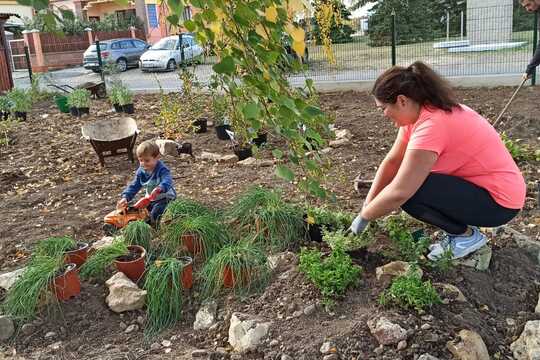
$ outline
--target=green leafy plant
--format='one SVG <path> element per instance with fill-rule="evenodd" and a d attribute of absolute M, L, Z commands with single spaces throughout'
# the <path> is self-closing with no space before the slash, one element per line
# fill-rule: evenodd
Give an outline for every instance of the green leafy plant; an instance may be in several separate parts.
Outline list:
<path fill-rule="evenodd" d="M 6 120 L 0 121 L 0 146 L 8 146 L 12 144 L 12 134 L 15 129 L 17 124 L 18 124 L 18 120 L 14 118 L 10 117 Z"/>
<path fill-rule="evenodd" d="M 17 88 L 14 88 L 8 92 L 6 96 L 7 96 L 9 100 L 12 105 L 12 111 L 16 112 L 25 113 L 30 111 L 32 107 L 32 97 L 29 91 Z"/>
<path fill-rule="evenodd" d="M 3 312 L 12 316 L 16 319 L 23 321 L 29 320 L 35 317 L 39 310 L 39 307 L 46 295 L 46 292 L 57 273 L 63 265 L 63 257 L 57 258 L 45 256 L 37 256 L 25 269 L 21 276 L 8 291 L 4 302 L 2 305 Z"/>
<path fill-rule="evenodd" d="M 206 297 L 217 296 L 223 289 L 227 271 L 231 275 L 233 280 L 232 291 L 237 294 L 243 295 L 260 289 L 266 285 L 271 273 L 268 264 L 266 255 L 264 251 L 261 247 L 246 240 L 241 241 L 224 246 L 218 253 L 208 260 L 203 269 L 201 274 L 202 282 L 202 292 Z"/>
<path fill-rule="evenodd" d="M 123 239 L 117 237 L 112 244 L 99 249 L 92 255 L 87 260 L 81 267 L 80 271 L 80 275 L 82 279 L 99 278 L 103 277 L 108 266 L 110 266 L 116 258 L 129 253 L 127 246 Z"/>
<path fill-rule="evenodd" d="M 3 113 L 10 113 L 12 109 L 13 105 L 10 98 L 7 96 L 0 96 L 0 112 Z"/>
<path fill-rule="evenodd" d="M 89 91 L 85 89 L 77 89 L 68 95 L 68 104 L 70 107 L 81 108 L 88 108 L 90 105 L 90 101 L 91 95 Z"/>
<path fill-rule="evenodd" d="M 326 229 L 323 229 L 323 241 L 327 243 L 332 249 L 340 248 L 346 251 L 350 251 L 359 250 L 368 246 L 373 243 L 374 239 L 373 231 L 371 228 L 367 228 L 362 234 L 356 235 L 349 233 L 341 229 L 336 231 L 330 231 Z M 374 227 L 371 223 L 369 227 Z"/>
<path fill-rule="evenodd" d="M 514 160 L 517 162 L 534 160 L 539 161 L 540 159 L 540 150 L 533 151 L 529 146 L 520 143 L 520 139 L 514 140 L 510 138 L 504 131 L 501 135 L 501 139 Z"/>
<path fill-rule="evenodd" d="M 299 268 L 307 277 L 320 291 L 324 298 L 330 298 L 343 295 L 348 288 L 356 285 L 362 272 L 361 268 L 353 264 L 350 256 L 346 254 L 342 248 L 338 247 L 332 251 L 328 257 L 323 258 L 322 254 L 319 250 L 302 248 L 300 255 L 300 264 Z"/>
<path fill-rule="evenodd" d="M 130 222 L 127 226 L 122 229 L 122 234 L 126 244 L 129 245 L 140 245 L 147 250 L 151 250 L 150 249 L 151 242 L 154 236 L 154 231 L 152 227 L 144 221 L 140 220 Z"/>
<path fill-rule="evenodd" d="M 146 302 L 147 310 L 147 320 L 145 330 L 145 335 L 150 336 L 158 334 L 162 330 L 171 326 L 181 319 L 182 311 L 182 303 L 183 291 L 181 281 L 182 270 L 184 266 L 183 261 L 173 258 L 158 259 L 151 265 L 147 272 L 144 284 L 144 288 L 147 292 Z"/>
<path fill-rule="evenodd" d="M 177 199 L 169 203 L 165 212 L 162 217 L 162 225 L 168 223 L 175 219 L 189 217 L 194 217 L 206 215 L 211 215 L 215 213 L 203 205 L 193 200 L 186 198 L 177 198 Z"/>
<path fill-rule="evenodd" d="M 169 255 L 173 255 L 182 249 L 182 236 L 187 235 L 196 235 L 201 245 L 203 255 L 207 258 L 211 257 L 221 248 L 228 238 L 228 235 L 223 226 L 214 215 L 201 215 L 200 216 L 186 217 L 176 219 L 166 226 L 162 226 L 163 230 L 162 236 L 166 250 Z"/>
<path fill-rule="evenodd" d="M 380 302 L 383 306 L 392 305 L 396 305 L 405 309 L 411 309 L 422 312 L 436 304 L 440 304 L 442 302 L 437 292 L 429 280 L 424 282 L 417 274 L 413 273 L 394 279 L 389 289 L 383 292 L 380 297 Z"/>
<path fill-rule="evenodd" d="M 238 224 L 241 230 L 246 230 L 253 234 L 256 241 L 269 247 L 276 250 L 281 250 L 292 244 L 299 241 L 304 235 L 304 223 L 301 210 L 294 206 L 285 202 L 281 197 L 280 192 L 269 190 L 258 186 L 250 189 L 238 197 L 232 206 L 229 210 L 229 217 Z"/>
<path fill-rule="evenodd" d="M 346 229 L 350 226 L 355 216 L 351 213 L 342 212 L 338 211 L 333 211 L 329 209 L 320 207 L 312 207 L 307 210 L 308 219 L 307 217 L 308 223 L 321 225 L 331 227 L 329 228 L 337 230 L 340 229 Z"/>
<path fill-rule="evenodd" d="M 425 236 L 421 233 L 417 238 L 407 229 L 408 223 L 407 219 L 402 214 L 397 216 L 391 216 L 386 219 L 385 226 L 390 238 L 395 244 L 402 259 L 409 262 L 418 262 L 426 251 L 431 241 L 429 237 Z"/>
<path fill-rule="evenodd" d="M 228 119 L 228 105 L 226 100 L 223 95 L 217 94 L 213 94 L 212 101 L 212 109 L 214 117 L 214 124 L 217 126 L 223 125 L 229 122 Z"/>
<path fill-rule="evenodd" d="M 133 102 L 133 94 L 127 87 L 123 86 L 119 87 L 117 96 L 118 102 L 118 104 L 123 106 L 125 105 L 132 104 Z"/>
<path fill-rule="evenodd" d="M 107 92 L 108 94 L 108 98 L 111 104 L 114 105 L 119 105 L 119 94 L 120 88 L 122 85 L 118 83 L 113 83 L 109 88 Z"/>
<path fill-rule="evenodd" d="M 66 236 L 61 237 L 51 237 L 43 240 L 38 243 L 35 250 L 33 254 L 38 257 L 44 256 L 55 257 L 53 258 L 63 257 L 66 251 L 74 250 L 76 247 L 76 242 L 73 238 Z"/>

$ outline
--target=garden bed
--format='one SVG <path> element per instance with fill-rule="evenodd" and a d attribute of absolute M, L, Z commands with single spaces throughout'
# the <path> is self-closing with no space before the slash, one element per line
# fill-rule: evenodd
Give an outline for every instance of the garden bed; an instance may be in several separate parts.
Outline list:
<path fill-rule="evenodd" d="M 91 145 L 80 138 L 80 126 L 101 116 L 113 116 L 102 110 L 111 107 L 105 102 L 94 101 L 89 117 L 78 119 L 58 112 L 54 105 L 42 105 L 33 109 L 27 122 L 19 124 L 14 134 L 15 145 L 0 148 L 0 200 L 5 211 L 0 212 L 0 271 L 10 270 L 25 263 L 36 240 L 58 233 L 72 234 L 77 241 L 91 242 L 100 238 L 103 216 L 115 205 L 118 195 L 133 175 L 135 167 L 124 157 L 107 158 L 105 168 L 101 168 Z M 408 329 L 429 322 L 431 330 L 416 330 L 405 351 L 384 353 L 391 358 L 413 359 L 413 354 L 430 353 L 443 359 L 451 358 L 445 346 L 463 328 L 474 329 L 482 336 L 491 354 L 509 355 L 508 346 L 521 331 L 526 320 L 532 319 L 540 288 L 534 282 L 540 278 L 538 266 L 510 241 L 495 238 L 491 269 L 485 273 L 457 266 L 444 275 L 429 272 L 425 276 L 436 282 L 449 282 L 459 287 L 469 302 L 462 304 L 438 305 L 431 311 L 435 319 L 428 321 L 404 311 L 389 311 L 401 320 Z M 220 309 L 225 317 L 236 311 L 260 315 L 275 322 L 270 334 L 282 347 L 263 346 L 260 353 L 244 357 L 258 359 L 264 354 L 289 355 L 296 359 L 321 359 L 320 347 L 327 337 L 335 342 L 343 359 L 369 358 L 378 345 L 366 325 L 366 320 L 381 309 L 376 302 L 382 286 L 375 278 L 375 268 L 388 262 L 373 249 L 353 259 L 365 269 L 360 286 L 348 292 L 331 315 L 320 309 L 309 315 L 292 316 L 319 300 L 318 292 L 293 265 L 281 271 L 262 295 L 253 295 L 244 302 L 226 298 Z M 64 313 L 62 320 L 51 320 L 52 316 L 35 323 L 31 335 L 19 337 L 14 344 L 19 354 L 55 358 L 60 353 L 49 346 L 59 341 L 63 353 L 83 359 L 131 353 L 142 358 L 162 358 L 165 348 L 151 350 L 143 341 L 142 331 L 124 334 L 123 326 L 135 323 L 142 312 L 133 312 L 120 316 L 110 312 L 103 301 L 107 291 L 103 285 L 84 284 L 79 298 L 60 305 Z M 336 127 L 352 131 L 351 144 L 334 149 L 329 155 L 333 163 L 329 184 L 343 210 L 357 210 L 368 189 L 363 187 L 361 196 L 353 190 L 352 181 L 360 172 L 365 179 L 372 178 L 378 165 L 392 144 L 396 130 L 377 110 L 370 96 L 365 93 L 346 92 L 321 95 L 322 107 L 336 115 Z M 227 205 L 234 196 L 254 184 L 283 188 L 289 199 L 300 199 L 297 190 L 274 177 L 272 167 L 244 167 L 236 164 L 183 160 L 178 157 L 165 157 L 164 161 L 171 169 L 178 193 L 214 206 Z M 195 298 L 184 305 L 184 317 L 180 324 L 161 335 L 159 339 L 173 339 L 173 346 L 169 355 L 189 359 L 192 349 L 227 347 L 228 321 L 223 322 L 210 332 L 194 332 L 192 326 L 199 298 Z M 508 135 L 538 148 L 540 129 L 536 108 L 540 89 L 525 89 L 509 110 L 513 125 L 504 125 Z M 539 236 L 540 217 L 536 204 L 539 162 L 520 163 L 528 182 L 527 207 L 510 226 L 536 240 Z M 491 119 L 495 118 L 512 88 L 459 90 L 459 95 L 463 102 Z M 157 96 L 142 96 L 135 99 L 135 118 L 141 133 L 138 141 L 155 138 L 160 132 L 151 121 L 160 108 Z M 184 140 L 192 143 L 196 157 L 203 151 L 224 154 L 233 154 L 228 142 L 217 140 L 213 130 Z M 271 158 L 271 153 L 263 148 L 261 154 L 263 158 Z M 55 337 L 45 339 L 45 333 L 56 332 Z"/>

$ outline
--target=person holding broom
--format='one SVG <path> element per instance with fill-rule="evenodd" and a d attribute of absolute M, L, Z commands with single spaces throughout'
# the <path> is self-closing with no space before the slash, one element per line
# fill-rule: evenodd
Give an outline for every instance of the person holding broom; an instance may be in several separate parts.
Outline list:
<path fill-rule="evenodd" d="M 524 81 L 531 78 L 535 71 L 537 66 L 540 65 L 540 41 L 533 56 L 533 57 L 529 63 L 523 76 Z M 520 3 L 528 12 L 535 13 L 535 16 L 538 16 L 538 12 L 540 9 L 540 0 L 521 0 Z"/>
<path fill-rule="evenodd" d="M 355 234 L 361 233 L 371 221 L 389 214 L 400 207 L 412 217 L 441 229 L 445 232 L 444 240 L 430 246 L 429 259 L 435 260 L 450 252 L 453 258 L 462 258 L 483 247 L 487 241 L 486 236 L 480 232 L 478 227 L 496 227 L 505 224 L 515 217 L 524 205 L 526 189 L 524 178 L 496 131 L 485 118 L 465 105 L 459 104 L 449 84 L 424 63 L 416 62 L 408 67 L 396 66 L 386 71 L 376 80 L 372 92 L 377 106 L 399 129 L 395 142 L 379 167 L 361 211 L 350 226 L 350 231 Z"/>

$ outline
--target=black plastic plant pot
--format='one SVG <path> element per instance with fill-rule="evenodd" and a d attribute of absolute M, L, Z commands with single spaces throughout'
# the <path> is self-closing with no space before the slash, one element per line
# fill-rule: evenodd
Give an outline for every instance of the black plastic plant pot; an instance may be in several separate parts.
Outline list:
<path fill-rule="evenodd" d="M 235 154 L 239 159 L 239 161 L 245 160 L 246 159 L 253 156 L 251 147 L 244 148 L 239 146 L 235 146 L 233 149 L 233 150 Z"/>
<path fill-rule="evenodd" d="M 123 107 L 119 104 L 113 104 L 113 105 L 115 112 L 119 113 L 123 111 Z"/>
<path fill-rule="evenodd" d="M 253 143 L 258 147 L 259 147 L 267 143 L 267 133 L 259 133 L 257 137 L 254 140 L 253 138 Z"/>
<path fill-rule="evenodd" d="M 187 154 L 193 156 L 193 153 L 192 144 L 187 142 L 185 142 L 180 145 L 180 146 L 177 147 L 178 154 Z"/>
<path fill-rule="evenodd" d="M 76 117 L 80 117 L 84 115 L 85 114 L 89 114 L 89 108 L 81 108 L 71 107 L 70 110 L 71 115 Z"/>
<path fill-rule="evenodd" d="M 0 112 L 0 120 L 4 120 L 4 121 L 8 119 L 9 118 L 10 112 Z"/>
<path fill-rule="evenodd" d="M 205 118 L 200 118 L 200 119 L 193 122 L 193 126 L 195 127 L 195 133 L 199 134 L 208 132 L 207 131 L 207 119 Z"/>
<path fill-rule="evenodd" d="M 319 242 L 319 243 L 323 241 L 323 235 L 322 226 L 318 224 L 307 224 L 308 234 L 310 241 L 315 242 Z"/>
<path fill-rule="evenodd" d="M 27 119 L 27 112 L 15 112 L 15 118 L 20 121 L 26 121 Z"/>
<path fill-rule="evenodd" d="M 226 130 L 230 130 L 230 125 L 220 125 L 215 127 L 216 133 L 217 136 L 219 140 L 230 140 L 230 138 Z"/>
<path fill-rule="evenodd" d="M 134 108 L 134 104 L 132 103 L 130 104 L 126 104 L 121 106 L 123 112 L 129 114 L 133 114 L 135 112 Z"/>

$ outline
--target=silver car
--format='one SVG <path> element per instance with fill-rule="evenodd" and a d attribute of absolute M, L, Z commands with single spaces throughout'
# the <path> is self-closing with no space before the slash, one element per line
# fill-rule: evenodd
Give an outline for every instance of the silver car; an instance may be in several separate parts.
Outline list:
<path fill-rule="evenodd" d="M 100 50 L 103 64 L 108 63 L 115 63 L 120 71 L 125 71 L 130 67 L 138 67 L 141 55 L 150 47 L 147 43 L 139 39 L 127 38 L 123 38 L 119 39 L 115 39 L 100 41 Z M 97 48 L 95 44 L 93 44 L 84 52 L 83 59 L 83 64 L 84 68 L 89 69 L 95 72 L 99 72 L 99 67 L 97 55 Z"/>
<path fill-rule="evenodd" d="M 140 67 L 142 71 L 149 71 L 166 70 L 171 71 L 176 69 L 182 62 L 182 53 L 180 45 L 180 35 L 176 35 L 163 38 L 155 44 L 146 52 L 140 57 Z M 201 63 L 204 51 L 202 47 L 196 43 L 193 35 L 189 34 L 183 34 L 182 39 L 184 58 L 184 64 L 192 63 L 196 62 Z"/>

